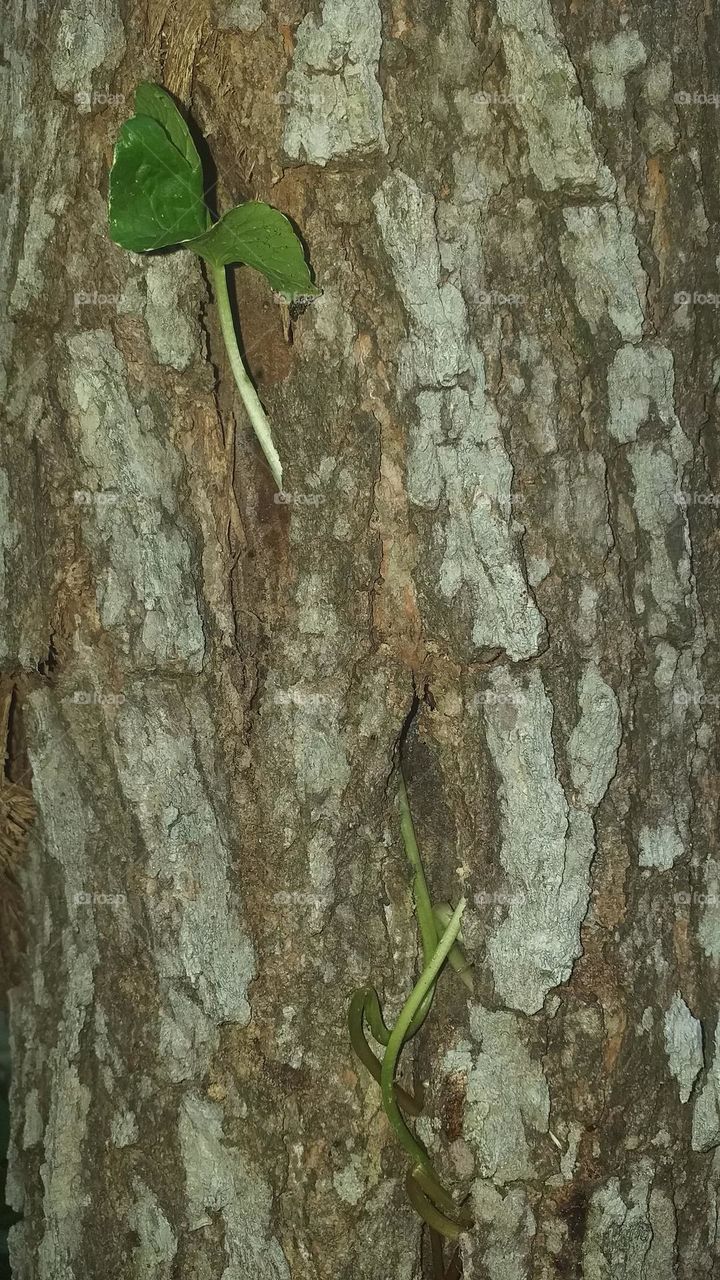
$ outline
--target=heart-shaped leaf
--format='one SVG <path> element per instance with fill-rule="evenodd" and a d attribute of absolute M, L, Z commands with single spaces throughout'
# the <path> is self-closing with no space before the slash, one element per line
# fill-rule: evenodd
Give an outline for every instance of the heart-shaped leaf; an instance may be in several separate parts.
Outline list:
<path fill-rule="evenodd" d="M 243 263 L 260 271 L 265 275 L 274 290 L 290 299 L 300 296 L 315 297 L 321 292 L 312 282 L 301 242 L 288 219 L 277 210 L 262 202 L 251 201 L 236 207 L 223 216 L 211 229 L 184 246 L 199 254 L 216 268 L 233 263 Z"/>
<path fill-rule="evenodd" d="M 197 237 L 207 226 L 208 215 L 204 200 L 202 175 L 196 151 L 194 161 L 176 147 L 164 126 L 150 116 L 138 115 L 123 124 L 116 144 L 109 188 L 109 226 L 111 239 L 122 247 L 137 252 L 144 252 L 173 245 Z"/>
<path fill-rule="evenodd" d="M 172 143 L 184 158 L 196 177 L 202 182 L 202 170 L 201 161 L 186 122 L 170 95 L 159 86 L 149 82 L 142 82 L 135 91 L 135 115 L 149 117 L 157 121 L 164 129 Z"/>

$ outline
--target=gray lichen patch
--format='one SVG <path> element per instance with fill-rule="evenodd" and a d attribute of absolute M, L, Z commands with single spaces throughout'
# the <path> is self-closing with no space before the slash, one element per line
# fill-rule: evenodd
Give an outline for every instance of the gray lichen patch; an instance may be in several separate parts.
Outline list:
<path fill-rule="evenodd" d="M 29 206 L 22 233 L 22 245 L 16 267 L 8 307 L 10 315 L 19 315 L 31 309 L 34 301 L 39 298 L 46 287 L 45 253 L 59 217 L 68 204 L 65 186 L 58 187 L 53 178 L 62 153 L 65 166 L 65 182 L 69 186 L 76 177 L 79 167 L 77 158 L 63 147 L 63 128 L 62 113 L 57 108 L 46 111 L 40 147 L 44 162 L 40 167 L 32 165 L 32 157 L 27 156 L 27 163 L 31 165 L 32 185 Z M 9 218 L 13 221 L 19 217 L 19 206 L 14 200 L 8 209 Z"/>
<path fill-rule="evenodd" d="M 557 775 L 552 734 L 553 709 L 538 671 L 523 680 L 500 670 L 492 676 L 492 696 L 486 699 L 484 707 L 488 746 L 498 774 L 502 840 L 500 858 L 507 877 L 509 912 L 488 940 L 488 954 L 497 992 L 507 1004 L 530 1014 L 539 1011 L 550 988 L 567 980 L 580 950 L 580 927 L 589 903 L 590 883 L 589 874 L 595 846 L 592 815 L 615 772 L 621 729 L 617 705 L 613 692 L 592 668 L 580 683 L 580 719 L 571 736 L 568 748 L 570 765 L 578 792 L 573 808 L 569 805 Z M 590 762 L 590 739 L 595 745 L 595 758 Z"/>
<path fill-rule="evenodd" d="M 566 840 L 568 833 L 568 807 L 555 771 L 551 730 L 553 711 L 538 672 L 533 672 L 527 684 L 509 674 L 501 671 L 492 678 L 493 699 L 484 705 L 488 746 L 498 775 L 502 842 L 500 855 L 512 901 L 507 915 L 488 941 L 488 954 L 498 995 L 510 1006 L 532 1013 L 540 1009 L 550 988 L 567 979 L 579 950 L 578 934 L 581 915 L 577 911 L 573 920 L 571 902 L 560 901 L 557 893 L 564 881 Z"/>
<path fill-rule="evenodd" d="M 620 109 L 624 106 L 626 98 L 626 77 L 632 72 L 645 65 L 647 54 L 637 31 L 627 30 L 618 33 L 607 43 L 596 42 L 589 52 L 594 71 L 594 84 L 597 95 L 604 106 L 609 109 Z"/>
<path fill-rule="evenodd" d="M 202 1078 L 207 1072 L 219 1044 L 220 1036 L 218 1021 L 180 990 L 169 987 L 165 993 L 161 1009 L 158 1047 L 162 1057 L 164 1073 L 174 1084 L 187 1079 Z"/>
<path fill-rule="evenodd" d="M 33 976 L 31 1000 L 12 1021 L 23 1036 L 27 1051 L 13 1059 L 22 1064 L 12 1105 L 19 1130 L 25 1103 L 19 1088 L 29 1093 L 28 1082 L 42 1082 L 42 1095 L 30 1099 L 23 1139 L 34 1147 L 42 1141 L 42 1208 L 38 1201 L 37 1173 L 30 1183 L 17 1151 L 13 1151 L 7 1193 L 17 1208 L 35 1204 L 40 1219 L 31 1246 L 20 1232 L 13 1243 L 15 1268 L 29 1267 L 32 1248 L 33 1274 L 40 1280 L 55 1280 L 60 1275 L 73 1275 L 83 1243 L 85 1213 L 91 1199 L 86 1144 L 91 1093 L 80 1066 L 95 995 L 95 973 L 98 963 L 97 931 L 92 911 L 79 904 L 78 897 L 88 888 L 91 872 L 88 858 L 95 828 L 91 799 L 83 785 L 81 755 L 72 731 L 76 726 L 63 716 L 56 693 L 40 687 L 29 696 L 29 751 L 39 819 L 28 849 L 27 908 L 36 910 L 38 898 L 43 904 L 30 952 Z M 46 1017 L 51 999 L 43 976 L 51 972 L 57 993 L 52 1043 L 41 1050 L 36 1019 Z"/>
<path fill-rule="evenodd" d="M 44 1130 L 44 1121 L 40 1110 L 38 1089 L 33 1088 L 28 1093 L 24 1106 L 24 1120 L 22 1134 L 22 1143 L 23 1149 L 30 1149 L 42 1141 Z"/>
<path fill-rule="evenodd" d="M 148 897 L 147 912 L 159 972 L 164 979 L 189 983 L 209 1020 L 247 1024 L 250 1014 L 246 992 L 255 972 L 254 948 L 239 922 L 239 905 L 229 882 L 230 852 L 210 783 L 213 768 L 205 753 L 213 738 L 213 723 L 201 691 L 183 696 L 176 691 L 146 688 L 139 682 L 131 687 L 117 718 L 117 735 L 114 745 L 118 778 L 148 852 L 147 874 L 158 881 L 158 894 Z M 197 1040 L 191 1027 L 184 1036 L 178 1028 L 179 1043 Z M 188 1022 L 177 1006 L 174 1012 L 181 1022 Z"/>
<path fill-rule="evenodd" d="M 692 458 L 692 447 L 676 416 L 674 363 L 671 352 L 660 344 L 648 343 L 637 346 L 624 346 L 617 352 L 608 376 L 609 430 L 617 440 L 628 444 L 628 458 L 634 482 L 634 505 L 639 527 L 648 535 L 649 565 L 641 563 L 636 580 L 636 607 L 641 614 L 647 607 L 645 588 L 646 584 L 653 604 L 648 623 L 650 634 L 663 635 L 669 620 L 677 620 L 693 595 L 687 517 L 682 499 L 683 470 Z M 642 427 L 650 421 L 652 414 L 664 430 L 659 440 L 638 438 Z M 682 530 L 683 539 L 673 538 L 671 551 L 670 533 L 679 526 Z"/>
<path fill-rule="evenodd" d="M 535 1177 L 536 1171 L 532 1154 L 534 1135 L 547 1132 L 550 1104 L 548 1085 L 540 1063 L 533 1060 L 523 1040 L 521 1019 L 510 1013 L 492 1013 L 479 1006 L 471 1008 L 470 1026 L 473 1036 L 481 1042 L 481 1052 L 476 1056 L 471 1050 L 462 1056 L 469 1062 L 463 1134 L 475 1155 L 478 1175 L 500 1184 Z M 459 1062 L 456 1051 L 445 1060 L 445 1070 L 452 1070 Z"/>
<path fill-rule="evenodd" d="M 622 346 L 615 355 L 608 376 L 609 433 L 624 446 L 622 463 L 629 471 L 637 532 L 634 539 L 633 598 L 636 613 L 648 637 L 655 638 L 656 662 L 649 705 L 658 724 L 649 792 L 637 837 L 639 866 L 668 872 L 691 846 L 690 818 L 693 802 L 687 769 L 682 776 L 670 763 L 679 742 L 686 741 L 688 767 L 700 749 L 693 725 L 702 695 L 699 664 L 707 642 L 693 576 L 689 520 L 683 493 L 683 477 L 694 451 L 676 413 L 675 369 L 672 352 L 657 342 Z M 661 768 L 667 760 L 676 778 L 670 798 Z"/>
<path fill-rule="evenodd" d="M 663 871 L 671 869 L 678 859 L 682 857 L 685 851 L 682 837 L 674 821 L 666 820 L 652 828 L 646 825 L 642 826 L 639 837 L 639 855 L 638 862 L 641 867 L 651 867 Z"/>
<path fill-rule="evenodd" d="M 583 1280 L 604 1280 L 611 1276 L 622 1276 L 626 1280 L 650 1280 L 654 1276 L 671 1276 L 675 1274 L 675 1250 L 676 1228 L 672 1206 L 666 1194 L 654 1195 L 655 1170 L 649 1160 L 642 1160 L 634 1167 L 628 1191 L 622 1191 L 619 1178 L 612 1178 L 594 1192 L 591 1199 L 582 1251 Z"/>
<path fill-rule="evenodd" d="M 567 751 L 571 777 L 578 794 L 578 801 L 581 806 L 592 811 L 598 806 L 615 773 L 621 737 L 620 709 L 614 692 L 594 666 L 588 666 L 583 674 L 578 688 L 580 717 L 568 740 Z"/>
<path fill-rule="evenodd" d="M 574 280 L 577 305 L 594 335 L 608 317 L 623 338 L 627 341 L 641 339 L 644 314 L 643 308 L 648 282 L 640 261 L 637 244 L 633 234 L 633 215 L 627 207 L 619 209 L 610 203 L 597 206 L 574 206 L 565 208 L 563 214 L 567 232 L 560 238 L 560 250 L 563 263 Z"/>
<path fill-rule="evenodd" d="M 179 304 L 180 293 L 199 281 L 197 260 L 192 254 L 175 254 L 171 256 L 153 258 L 148 262 L 146 273 L 147 299 L 145 309 L 145 318 L 152 346 L 160 363 L 181 370 L 186 369 L 201 349 L 199 326 L 190 322 L 184 310 Z"/>
<path fill-rule="evenodd" d="M 132 404 L 126 386 L 126 369 L 109 333 L 99 329 L 71 336 L 67 341 L 70 358 L 65 397 L 84 470 L 78 511 L 82 518 L 84 537 L 92 555 L 96 574 L 96 596 L 102 622 L 138 666 L 186 668 L 195 672 L 201 669 L 205 643 L 194 584 L 192 544 L 185 520 L 179 517 L 177 489 L 182 465 L 179 453 L 158 429 L 147 403 Z"/>
<path fill-rule="evenodd" d="M 178 1245 L 177 1236 L 153 1191 L 139 1178 L 133 1178 L 134 1199 L 128 1214 L 128 1223 L 139 1239 L 134 1251 L 137 1276 L 143 1280 L 166 1280 L 172 1273 L 170 1268 L 176 1256 Z"/>
<path fill-rule="evenodd" d="M 351 1205 L 357 1205 L 366 1193 L 367 1185 L 366 1160 L 354 1155 L 345 1167 L 334 1174 L 333 1185 L 337 1193 L 344 1202 Z"/>
<path fill-rule="evenodd" d="M 704 869 L 704 873 L 706 893 L 702 916 L 698 929 L 698 938 L 705 955 L 715 960 L 720 960 L 720 866 L 717 859 L 709 859 Z"/>
<path fill-rule="evenodd" d="M 673 101 L 673 65 L 668 59 L 657 59 L 650 62 L 642 76 L 643 85 L 642 102 L 644 109 L 644 118 L 642 124 L 642 140 L 649 155 L 659 151 L 670 151 L 674 149 L 677 139 L 677 109 Z"/>
<path fill-rule="evenodd" d="M 292 751 L 292 759 L 302 801 L 315 805 L 325 800 L 324 808 L 329 816 L 331 808 L 336 805 L 350 777 L 345 742 L 340 726 L 343 704 L 339 695 L 333 691 L 318 692 L 307 688 L 278 690 L 271 695 L 276 707 L 274 730 L 279 738 L 283 738 Z"/>
<path fill-rule="evenodd" d="M 110 1139 L 114 1146 L 121 1148 L 134 1145 L 138 1140 L 139 1134 L 136 1115 L 130 1110 L 118 1110 L 112 1117 L 110 1133 Z"/>
<path fill-rule="evenodd" d="M 484 359 L 471 338 L 467 308 L 460 289 L 443 271 L 433 198 L 399 170 L 388 178 L 372 200 L 396 284 L 410 319 L 409 334 L 400 355 L 401 389 L 414 392 L 416 415 L 411 428 L 407 460 L 408 499 L 425 514 L 418 522 L 427 543 L 428 567 L 424 590 L 439 619 L 446 619 L 448 603 L 453 602 L 458 619 L 454 635 L 444 635 L 444 642 L 460 646 L 464 657 L 499 648 L 518 661 L 535 655 L 542 646 L 545 624 L 529 592 L 519 556 L 517 533 L 512 520 L 512 468 L 499 426 L 499 416 L 486 391 Z"/>
<path fill-rule="evenodd" d="M 217 17 L 218 25 L 221 30 L 239 30 L 250 33 L 259 29 L 263 22 L 265 14 L 262 0 L 216 0 Z"/>
<path fill-rule="evenodd" d="M 442 392 L 423 391 L 416 397 L 417 417 L 411 431 L 407 462 L 407 491 L 411 502 L 434 516 L 439 507 L 447 513 L 441 525 L 435 519 L 431 546 L 434 592 L 440 606 L 454 603 L 461 617 L 468 618 L 465 627 L 471 646 L 467 654 L 500 648 L 516 661 L 534 656 L 540 649 L 545 633 L 544 622 L 532 598 L 522 569 L 512 517 L 512 468 L 498 424 L 496 413 L 484 395 L 484 368 L 478 363 L 476 387 L 470 392 L 458 387 Z"/>
<path fill-rule="evenodd" d="M 498 0 L 497 8 L 514 104 L 527 136 L 530 167 L 545 191 L 594 188 L 599 196 L 611 196 L 615 189 L 615 182 L 606 166 L 601 163 L 593 145 L 590 115 L 582 99 L 577 78 L 566 47 L 559 37 L 548 0 Z"/>
<path fill-rule="evenodd" d="M 55 228 L 56 218 L 49 212 L 45 193 L 34 195 L 31 203 L 23 245 L 22 254 L 10 300 L 10 313 L 16 315 L 28 309 L 32 301 L 40 295 L 43 282 L 41 263 L 43 253 Z"/>
<path fill-rule="evenodd" d="M 339 621 L 329 605 L 318 592 L 320 583 L 315 574 L 297 584 L 299 649 L 311 658 L 316 674 L 326 676 L 311 685 L 306 679 L 283 687 L 275 675 L 268 678 L 268 701 L 275 709 L 271 727 L 278 760 L 288 756 L 289 771 L 294 780 L 295 798 L 292 803 L 296 810 L 298 798 L 332 826 L 337 819 L 341 797 L 350 779 L 346 740 L 342 725 L 345 703 L 344 694 L 333 677 L 332 669 L 322 674 L 323 660 L 320 651 L 334 635 L 339 643 Z M 316 653 L 319 667 L 314 664 Z"/>
<path fill-rule="evenodd" d="M 465 1276 L 485 1276 L 489 1280 L 524 1280 L 532 1274 L 532 1261 L 537 1225 L 526 1191 L 523 1187 L 514 1187 L 502 1193 L 489 1183 L 477 1180 L 473 1192 L 473 1208 L 479 1229 L 464 1238 L 462 1246 Z"/>
<path fill-rule="evenodd" d="M 64 1053 L 54 1063 L 49 1112 L 44 1135 L 45 1158 L 40 1170 L 44 1188 L 43 1202 L 45 1217 L 44 1233 L 38 1248 L 38 1280 L 56 1280 L 59 1275 L 73 1275 L 82 1239 L 84 1215 L 91 1201 L 87 1178 L 88 1171 L 83 1154 L 83 1146 L 88 1130 L 88 1115 L 91 1097 L 89 1087 L 80 1081 L 77 1064 L 64 1060 Z"/>
<path fill-rule="evenodd" d="M 383 183 L 373 197 L 374 209 L 395 282 L 411 322 L 409 340 L 401 354 L 400 367 L 402 385 L 407 389 L 417 384 L 429 386 L 455 386 L 462 375 L 470 371 L 470 338 L 467 308 L 458 285 L 445 277 L 442 267 L 436 222 L 436 201 L 430 193 L 422 191 L 412 178 L 400 170 L 395 170 Z"/>
<path fill-rule="evenodd" d="M 699 1020 L 693 1016 L 685 1001 L 679 993 L 675 993 L 670 1006 L 665 1015 L 664 1022 L 665 1047 L 671 1072 L 678 1082 L 681 1103 L 686 1103 L 690 1097 L 695 1080 L 704 1065 L 702 1042 L 702 1029 Z"/>
<path fill-rule="evenodd" d="M 285 94 L 289 107 L 284 134 L 284 148 L 288 156 L 322 166 L 332 159 L 387 150 L 383 121 L 383 98 L 377 75 L 381 44 L 381 12 L 377 0 L 324 0 L 320 19 L 310 12 L 297 29 L 293 66 L 288 76 Z"/>
<path fill-rule="evenodd" d="M 122 19 L 114 0 L 78 0 L 74 7 L 60 9 L 55 47 L 51 54 L 50 71 L 55 86 L 62 94 L 75 89 L 77 109 L 88 112 L 92 106 L 93 73 L 99 69 L 110 72 L 119 65 L 126 48 L 125 33 Z M 106 85 L 101 85 L 100 89 L 107 91 Z"/>
<path fill-rule="evenodd" d="M 550 454 L 557 450 L 556 428 L 557 424 L 558 374 L 546 350 L 535 335 L 528 332 L 520 335 L 519 354 L 522 367 L 528 370 L 529 385 L 524 378 L 518 387 L 518 397 L 530 427 L 532 443 L 540 454 Z"/>
<path fill-rule="evenodd" d="M 224 1227 L 224 1248 L 226 1265 L 222 1273 L 223 1280 L 244 1280 L 248 1275 L 261 1280 L 290 1280 L 290 1271 L 281 1247 L 271 1232 L 272 1193 L 270 1187 L 248 1163 L 240 1150 L 231 1146 L 223 1132 L 223 1112 L 219 1106 L 194 1094 L 189 1094 L 183 1100 L 180 1113 L 179 1131 L 186 1186 L 188 1227 L 193 1232 L 200 1233 L 211 1226 L 214 1216 L 221 1215 Z"/>
<path fill-rule="evenodd" d="M 648 1280 L 671 1274 L 676 1262 L 678 1246 L 678 1220 L 674 1202 L 670 1193 L 660 1187 L 652 1187 L 649 1199 L 649 1215 L 652 1232 L 652 1239 L 645 1263 Z"/>
<path fill-rule="evenodd" d="M 692 588 L 691 577 L 692 571 L 688 537 L 683 541 L 668 536 L 678 525 L 687 527 L 687 515 L 678 505 L 676 497 L 682 482 L 683 467 L 693 454 L 689 442 L 683 437 L 684 447 L 680 459 L 667 449 L 652 443 L 635 443 L 629 447 L 628 455 L 634 486 L 633 503 L 639 527 L 647 537 L 649 562 L 643 557 L 636 574 L 634 598 L 637 614 L 647 614 L 647 627 L 650 635 L 661 636 L 666 634 L 668 623 L 682 621 Z"/>
<path fill-rule="evenodd" d="M 70 700 L 66 703 L 46 688 L 40 687 L 31 693 L 28 700 L 30 735 L 29 756 L 32 767 L 33 787 L 41 833 L 51 859 L 59 866 L 65 911 L 75 927 L 67 931 L 74 955 L 76 935 L 82 943 L 82 1006 L 89 1002 L 92 988 L 91 974 L 97 955 L 92 912 L 82 911 L 84 897 L 92 886 L 92 862 L 90 857 L 97 820 L 91 792 L 83 783 L 79 745 L 83 735 L 83 726 L 78 714 L 80 708 Z M 75 1017 L 68 1015 L 65 1032 L 80 1036 Z M 55 899 L 53 916 L 63 901 Z"/>
<path fill-rule="evenodd" d="M 713 1058 L 708 1067 L 707 1074 L 695 1097 L 692 1125 L 691 1145 L 694 1151 L 709 1151 L 720 1144 L 720 1016 L 715 1029 Z"/>
<path fill-rule="evenodd" d="M 679 429 L 674 403 L 674 363 L 671 351 L 660 344 L 647 342 L 640 345 L 624 345 L 617 351 L 608 375 L 609 429 L 614 438 L 623 443 L 637 440 L 639 429 L 648 421 L 652 409 L 664 425 L 673 430 Z"/>
<path fill-rule="evenodd" d="M 468 239 L 479 238 L 475 219 L 462 218 L 461 209 L 467 214 L 467 206 L 474 205 L 486 209 L 492 197 L 500 191 L 509 179 L 507 164 L 498 135 L 496 118 L 483 93 L 472 93 L 469 88 L 462 88 L 454 94 L 455 105 L 465 139 L 464 144 L 453 153 L 453 171 L 455 182 L 452 205 Z M 471 259 L 472 255 L 469 246 L 466 251 Z"/>

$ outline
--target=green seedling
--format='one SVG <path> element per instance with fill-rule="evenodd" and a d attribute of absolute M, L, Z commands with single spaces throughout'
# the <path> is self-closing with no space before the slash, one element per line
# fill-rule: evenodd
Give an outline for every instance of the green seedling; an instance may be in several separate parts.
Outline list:
<path fill-rule="evenodd" d="M 444 1268 L 442 1238 L 454 1240 L 473 1223 L 466 1210 L 456 1204 L 440 1182 L 425 1149 L 407 1125 L 402 1112 L 415 1117 L 422 1111 L 423 1098 L 408 1093 L 396 1083 L 395 1077 L 402 1049 L 421 1028 L 430 1010 L 439 978 L 447 962 L 469 990 L 473 989 L 470 967 L 459 944 L 461 919 L 465 905 L 464 898 L 454 910 L 447 904 L 432 905 L 415 833 L 404 779 L 400 767 L 398 790 L 400 825 L 405 850 L 412 872 L 412 890 L 423 950 L 423 969 L 391 1030 L 385 1023 L 377 993 L 372 986 L 360 988 L 351 998 L 348 1020 L 351 1042 L 358 1057 L 381 1087 L 382 1105 L 395 1134 L 412 1161 L 406 1184 L 410 1202 L 430 1228 L 434 1276 L 439 1280 L 458 1275 L 459 1258 L 454 1256 L 447 1272 Z M 382 1060 L 378 1059 L 365 1038 L 366 1023 L 376 1042 L 386 1048 Z"/>
<path fill-rule="evenodd" d="M 258 440 L 279 488 L 282 492 L 282 465 L 274 444 L 268 419 L 244 364 L 237 341 L 228 292 L 226 266 L 240 263 L 256 269 L 266 277 L 274 291 L 289 302 L 316 297 L 322 292 L 313 284 L 300 240 L 287 218 L 273 207 L 255 200 L 236 206 L 214 223 L 206 201 L 202 164 L 186 122 L 169 95 L 157 85 L 142 82 L 135 92 L 135 115 L 122 125 L 115 148 L 109 183 L 109 231 L 111 239 L 121 247 L 140 254 L 168 248 L 188 249 L 206 261 L 219 313 L 221 329 L 233 375 Z"/>

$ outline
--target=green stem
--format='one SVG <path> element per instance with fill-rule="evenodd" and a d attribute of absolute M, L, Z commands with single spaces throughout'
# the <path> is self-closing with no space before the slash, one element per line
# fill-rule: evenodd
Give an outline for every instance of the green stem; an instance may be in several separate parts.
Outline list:
<path fill-rule="evenodd" d="M 399 771 L 398 801 L 400 812 L 400 825 L 407 858 L 413 870 L 413 893 L 422 942 L 424 965 L 428 965 L 437 947 L 438 937 L 432 905 L 416 838 L 411 814 L 406 786 L 401 765 Z"/>
<path fill-rule="evenodd" d="M 406 1181 L 406 1189 L 411 1203 L 417 1212 L 435 1234 L 454 1241 L 461 1235 L 463 1227 L 454 1221 L 436 1207 L 420 1187 L 412 1175 L 408 1174 Z M 444 1269 L 439 1273 L 442 1280 L 444 1273 Z M 435 1263 L 436 1275 L 438 1269 Z"/>
<path fill-rule="evenodd" d="M 432 1165 L 427 1154 L 406 1125 L 400 1112 L 395 1095 L 394 1080 L 398 1059 L 411 1024 L 427 995 L 432 989 L 460 930 L 460 923 L 466 904 L 464 897 L 458 904 L 449 923 L 430 960 L 426 965 L 410 995 L 406 1001 L 391 1032 L 382 1065 L 381 1080 L 383 1107 L 402 1145 L 416 1163 L 434 1177 Z"/>
<path fill-rule="evenodd" d="M 430 1238 L 434 1280 L 445 1280 L 445 1272 L 443 1242 L 443 1235 L 430 1226 Z"/>
<path fill-rule="evenodd" d="M 456 943 L 451 950 L 448 957 L 448 962 L 463 983 L 470 992 L 474 994 L 474 984 L 472 974 L 473 965 L 467 960 L 461 947 Z M 433 912 L 439 938 L 442 935 L 452 914 L 452 907 L 448 902 L 434 905 Z"/>
<path fill-rule="evenodd" d="M 456 1205 L 452 1197 L 441 1184 L 434 1172 L 431 1174 L 423 1167 L 416 1165 L 412 1171 L 411 1176 L 425 1194 L 430 1197 L 436 1206 L 446 1214 L 451 1215 L 457 1220 L 455 1224 L 462 1228 L 466 1228 L 472 1225 L 472 1217 L 469 1211 L 463 1207 Z"/>
<path fill-rule="evenodd" d="M 357 990 L 350 1003 L 348 1021 L 351 1043 L 356 1055 L 377 1082 L 381 1084 L 381 1063 L 372 1051 L 365 1038 L 363 1024 L 365 1018 L 375 1038 L 382 1044 L 386 1045 L 390 1034 L 384 1023 L 377 994 L 371 986 Z M 397 1084 L 395 1088 L 400 1107 L 408 1114 L 418 1116 L 422 1110 L 422 1090 L 415 1096 L 409 1094 Z"/>
<path fill-rule="evenodd" d="M 421 935 L 423 955 L 423 964 L 427 965 L 435 951 L 439 936 L 425 875 L 414 829 L 407 791 L 401 763 L 399 769 L 398 798 L 401 832 L 407 858 L 413 871 L 412 890 L 416 913 Z M 426 1019 L 434 999 L 434 987 L 431 987 L 416 1013 L 408 1030 L 406 1040 L 414 1037 Z"/>
<path fill-rule="evenodd" d="M 226 270 L 224 266 L 209 266 L 224 341 L 234 378 L 259 443 L 266 458 L 279 491 L 282 492 L 282 465 L 273 441 L 269 422 L 259 398 L 245 367 L 237 342 L 227 284 Z"/>

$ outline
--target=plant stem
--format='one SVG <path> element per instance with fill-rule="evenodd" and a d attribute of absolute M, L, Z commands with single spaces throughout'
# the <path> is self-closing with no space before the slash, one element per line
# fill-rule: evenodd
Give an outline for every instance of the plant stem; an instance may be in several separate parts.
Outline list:
<path fill-rule="evenodd" d="M 400 1112 L 395 1094 L 394 1080 L 398 1059 L 412 1021 L 428 993 L 433 987 L 459 932 L 461 918 L 466 905 L 464 897 L 459 903 L 435 951 L 405 1003 L 391 1032 L 382 1065 L 381 1080 L 383 1107 L 402 1145 L 416 1163 L 425 1169 L 434 1179 L 434 1173 L 430 1159 L 406 1125 Z"/>
<path fill-rule="evenodd" d="M 445 1274 L 443 1242 L 442 1234 L 430 1227 L 430 1238 L 434 1280 L 444 1280 Z"/>
<path fill-rule="evenodd" d="M 406 1189 L 412 1205 L 434 1234 L 452 1240 L 458 1239 L 461 1234 L 465 1224 L 458 1223 L 437 1208 L 416 1181 L 411 1172 L 406 1179 Z M 436 1263 L 434 1259 L 435 1276 L 439 1275 L 440 1280 L 444 1280 L 444 1268 L 438 1272 Z"/>
<path fill-rule="evenodd" d="M 429 963 L 436 949 L 439 935 L 415 832 L 401 762 L 399 766 L 398 799 L 401 832 L 407 858 L 413 871 L 412 888 L 413 898 L 421 936 L 424 967 Z M 431 986 L 424 1000 L 417 1010 L 407 1032 L 406 1040 L 415 1036 L 427 1017 L 434 998 L 434 987 Z"/>
<path fill-rule="evenodd" d="M 400 812 L 400 825 L 407 858 L 413 870 L 413 893 L 422 941 L 424 966 L 429 963 L 437 947 L 438 937 L 433 910 L 415 834 L 403 772 L 400 765 L 399 772 L 398 801 Z"/>
<path fill-rule="evenodd" d="M 381 1063 L 372 1051 L 365 1038 L 363 1023 L 366 1018 L 374 1037 L 385 1046 L 388 1041 L 390 1033 L 384 1024 L 377 994 L 373 988 L 365 987 L 355 992 L 349 1008 L 348 1020 L 351 1042 L 357 1056 L 377 1082 L 381 1084 Z M 417 1117 L 422 1112 L 422 1091 L 415 1097 L 396 1084 L 395 1088 L 399 1104 L 404 1112 Z"/>
<path fill-rule="evenodd" d="M 224 341 L 234 378 L 259 443 L 268 463 L 279 492 L 282 492 L 282 465 L 273 441 L 269 422 L 259 398 L 245 367 L 237 342 L 227 284 L 226 270 L 224 266 L 209 266 Z"/>
<path fill-rule="evenodd" d="M 456 943 L 451 950 L 448 957 L 448 962 L 455 971 L 462 982 L 470 992 L 474 994 L 474 984 L 472 976 L 472 965 L 467 959 L 461 947 Z M 433 913 L 439 937 L 442 935 L 452 914 L 452 907 L 447 903 L 440 903 L 433 906 Z"/>

